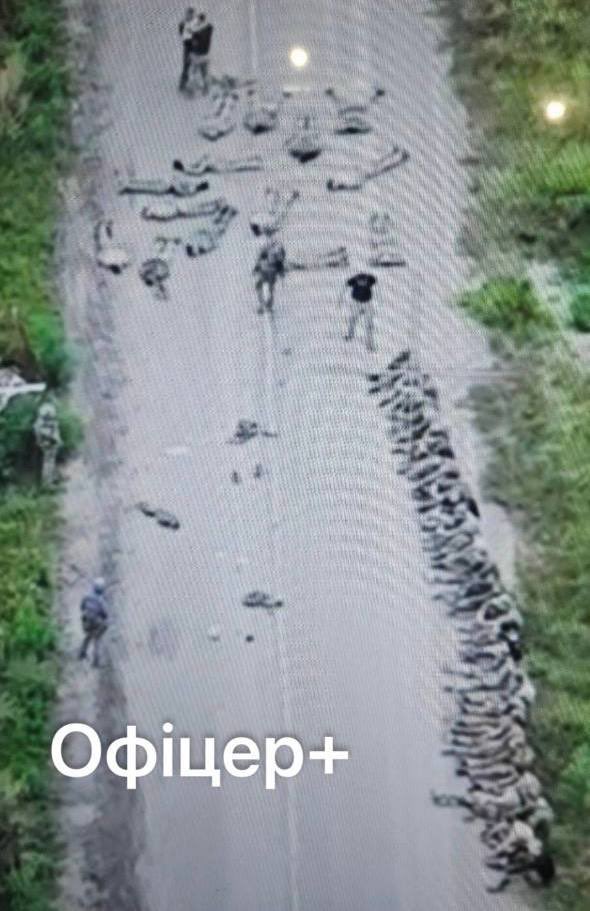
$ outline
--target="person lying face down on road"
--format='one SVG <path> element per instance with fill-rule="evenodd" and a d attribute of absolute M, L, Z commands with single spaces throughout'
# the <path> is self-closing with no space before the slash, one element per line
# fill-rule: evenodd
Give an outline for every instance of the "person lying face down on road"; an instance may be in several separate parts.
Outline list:
<path fill-rule="evenodd" d="M 254 135 L 258 135 L 262 133 L 271 131 L 277 126 L 280 108 L 280 104 L 275 102 L 266 102 L 261 99 L 256 89 L 252 88 L 248 92 L 248 96 L 247 109 L 243 118 L 243 125 L 247 129 Z"/>
<path fill-rule="evenodd" d="M 237 106 L 239 95 L 237 90 L 216 85 L 210 92 L 208 108 L 204 113 L 198 125 L 198 134 L 211 141 L 216 141 L 230 133 L 237 125 Z"/>
<path fill-rule="evenodd" d="M 373 289 L 377 281 L 376 277 L 370 273 L 360 272 L 352 276 L 347 280 L 341 296 L 348 298 L 347 302 L 348 318 L 347 331 L 344 337 L 348 342 L 354 339 L 357 324 L 360 318 L 364 322 L 365 340 L 367 351 L 375 352 L 374 335 L 374 319 L 375 313 L 373 299 Z"/>
<path fill-rule="evenodd" d="M 524 814 L 535 809 L 541 794 L 541 788 L 539 780 L 531 772 L 524 772 L 514 785 L 510 786 L 497 795 L 489 793 L 479 788 L 474 788 L 465 796 L 460 795 L 432 794 L 433 802 L 439 806 L 459 806 L 469 809 L 473 816 L 488 820 L 494 820 L 505 819 Z"/>
<path fill-rule="evenodd" d="M 203 179 L 199 180 L 176 172 L 171 178 L 131 178 L 121 184 L 118 190 L 119 194 L 154 195 L 171 195 L 179 197 L 191 197 L 209 188 L 209 182 Z"/>
<path fill-rule="evenodd" d="M 371 214 L 368 221 L 370 252 L 369 266 L 376 267 L 404 266 L 406 262 L 397 245 L 393 220 L 389 214 L 385 212 L 376 211 Z"/>
<path fill-rule="evenodd" d="M 199 203 L 195 201 L 180 199 L 171 199 L 157 200 L 142 207 L 140 214 L 143 219 L 165 222 L 180 218 L 201 219 L 205 221 L 216 220 L 232 208 L 225 197 L 218 197 Z"/>
<path fill-rule="evenodd" d="M 206 218 L 201 218 L 197 224 L 185 238 L 184 245 L 187 256 L 193 258 L 211 252 L 217 248 L 231 223 L 237 214 L 237 210 L 227 202 L 218 206 L 213 214 Z"/>
<path fill-rule="evenodd" d="M 353 100 L 345 97 L 332 87 L 325 89 L 325 94 L 333 100 L 336 108 L 336 120 L 333 131 L 338 134 L 354 134 L 372 132 L 373 126 L 368 116 L 368 112 L 371 105 L 386 93 L 382 87 L 375 87 L 369 96 L 362 100 Z"/>
<path fill-rule="evenodd" d="M 116 275 L 120 275 L 131 263 L 131 257 L 127 250 L 114 242 L 113 235 L 113 224 L 111 219 L 102 219 L 96 224 L 94 232 L 95 254 L 97 264 L 103 268 L 107 269 Z"/>
<path fill-rule="evenodd" d="M 264 163 L 261 155 L 249 155 L 233 159 L 221 157 L 212 157 L 207 152 L 191 163 L 185 163 L 180 159 L 173 159 L 173 169 L 194 177 L 199 177 L 209 173 L 214 174 L 235 173 L 264 170 Z"/>
<path fill-rule="evenodd" d="M 290 209 L 295 201 L 300 197 L 299 190 L 284 191 L 273 187 L 267 187 L 264 192 L 264 202 L 262 207 L 251 215 L 249 221 L 252 233 L 257 237 L 264 235 L 268 237 L 280 230 L 284 225 Z"/>
<path fill-rule="evenodd" d="M 157 255 L 149 258 L 142 263 L 139 270 L 140 277 L 146 286 L 153 289 L 156 298 L 160 300 L 168 300 L 168 294 L 166 284 L 170 276 L 173 259 L 181 242 L 179 238 L 160 237 L 155 238 L 155 242 Z"/>
<path fill-rule="evenodd" d="M 320 132 L 315 119 L 312 114 L 306 114 L 299 119 L 294 132 L 286 141 L 285 146 L 290 155 L 296 159 L 299 163 L 304 164 L 318 157 L 322 150 L 322 146 Z"/>

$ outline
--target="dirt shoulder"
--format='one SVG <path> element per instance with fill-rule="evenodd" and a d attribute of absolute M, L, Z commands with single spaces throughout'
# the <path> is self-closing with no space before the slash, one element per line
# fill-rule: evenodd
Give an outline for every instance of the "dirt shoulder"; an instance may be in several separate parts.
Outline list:
<path fill-rule="evenodd" d="M 110 581 L 117 579 L 118 530 L 121 504 L 117 483 L 118 441 L 125 428 L 121 425 L 115 405 L 122 378 L 112 323 L 111 303 L 105 283 L 94 263 L 92 226 L 101 215 L 98 199 L 103 176 L 98 151 L 106 106 L 106 88 L 96 80 L 96 49 L 102 26 L 99 3 L 94 0 L 74 0 L 66 7 L 79 94 L 73 108 L 72 129 L 78 157 L 75 169 L 64 186 L 64 207 L 59 246 L 59 271 L 68 335 L 76 353 L 77 369 L 72 390 L 72 399 L 85 424 L 85 444 L 78 458 L 69 467 L 64 508 L 65 530 L 61 559 L 62 678 L 59 694 L 58 724 L 81 720 L 99 731 L 104 743 L 120 731 L 125 719 L 125 701 L 116 669 L 124 657 L 117 633 L 117 585 L 111 589 L 111 627 L 101 669 L 96 670 L 76 659 L 80 633 L 79 602 L 91 577 L 98 574 Z M 121 781 L 100 771 L 88 778 L 62 780 L 60 826 L 65 845 L 65 862 L 60 886 L 62 907 L 69 909 L 117 909 L 121 911 L 145 911 L 145 902 L 139 900 L 133 870 L 141 842 L 141 798 L 128 793 Z"/>

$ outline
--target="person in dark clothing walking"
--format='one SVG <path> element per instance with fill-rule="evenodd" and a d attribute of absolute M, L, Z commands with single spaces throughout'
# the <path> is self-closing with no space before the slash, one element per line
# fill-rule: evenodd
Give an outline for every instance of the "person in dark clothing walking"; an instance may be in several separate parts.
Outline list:
<path fill-rule="evenodd" d="M 84 639 L 79 654 L 79 659 L 85 659 L 91 642 L 93 644 L 93 659 L 92 663 L 95 668 L 99 665 L 99 652 L 100 642 L 108 626 L 108 614 L 105 596 L 105 585 L 104 580 L 99 578 L 93 582 L 91 592 L 82 599 L 80 606 L 82 627 L 84 634 Z"/>
<path fill-rule="evenodd" d="M 272 313 L 274 301 L 274 291 L 276 283 L 278 277 L 284 278 L 286 270 L 286 253 L 282 244 L 276 239 L 271 237 L 265 243 L 259 253 L 253 272 L 255 279 L 255 287 L 259 304 L 257 313 L 262 315 L 266 311 Z"/>
<path fill-rule="evenodd" d="M 362 317 L 365 325 L 365 335 L 367 351 L 375 352 L 374 337 L 374 317 L 373 288 L 377 280 L 372 274 L 360 272 L 348 279 L 344 291 L 350 287 L 350 294 L 348 328 L 344 337 L 346 341 L 354 339 L 357 321 Z"/>
<path fill-rule="evenodd" d="M 213 26 L 208 20 L 205 14 L 203 13 L 198 16 L 197 28 L 193 35 L 192 48 L 195 64 L 199 74 L 201 82 L 201 91 L 206 95 L 209 85 L 209 56 L 213 31 Z"/>
<path fill-rule="evenodd" d="M 209 56 L 213 30 L 212 24 L 208 22 L 207 17 L 203 12 L 196 16 L 194 8 L 190 7 L 186 10 L 185 15 L 179 26 L 179 31 L 183 45 L 183 54 L 182 71 L 179 86 L 180 91 L 186 90 L 192 66 L 194 65 L 198 71 L 201 83 L 201 92 L 206 93 L 208 89 L 208 78 Z"/>
<path fill-rule="evenodd" d="M 183 55 L 182 58 L 182 70 L 179 85 L 179 90 L 183 92 L 186 88 L 192 61 L 192 41 L 197 22 L 194 7 L 188 7 L 182 20 L 179 24 L 179 32 L 182 42 Z"/>

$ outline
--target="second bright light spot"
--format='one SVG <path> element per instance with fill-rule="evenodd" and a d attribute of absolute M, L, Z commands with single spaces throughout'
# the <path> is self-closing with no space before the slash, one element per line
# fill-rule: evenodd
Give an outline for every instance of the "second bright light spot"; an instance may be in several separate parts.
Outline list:
<path fill-rule="evenodd" d="M 552 122 L 557 122 L 563 119 L 566 113 L 566 106 L 564 102 L 558 99 L 554 99 L 547 102 L 545 106 L 545 115 L 547 119 Z"/>
<path fill-rule="evenodd" d="M 289 57 L 291 64 L 297 68 L 302 68 L 307 65 L 309 58 L 308 52 L 302 46 L 294 46 L 289 53 Z"/>

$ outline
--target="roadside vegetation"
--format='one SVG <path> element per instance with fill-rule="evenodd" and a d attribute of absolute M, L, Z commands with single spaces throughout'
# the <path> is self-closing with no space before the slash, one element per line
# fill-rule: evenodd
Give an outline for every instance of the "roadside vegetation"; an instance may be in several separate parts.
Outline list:
<path fill-rule="evenodd" d="M 59 521 L 57 494 L 39 488 L 39 456 L 35 449 L 32 426 L 40 400 L 16 396 L 0 414 L 0 907 L 5 911 L 47 911 L 54 906 L 55 844 L 51 823 L 51 798 L 48 762 L 50 721 L 56 689 L 55 626 L 52 614 L 55 536 Z M 14 367 L 28 382 L 44 381 L 56 401 L 65 389 L 70 369 L 62 321 L 52 283 L 58 176 L 64 165 L 68 90 L 63 16 L 58 0 L 0 0 L 0 367 Z M 77 422 L 60 404 L 61 428 L 67 448 L 74 446 L 78 433 Z"/>
<path fill-rule="evenodd" d="M 539 688 L 532 729 L 540 776 L 557 815 L 551 841 L 559 869 L 555 886 L 538 896 L 550 911 L 588 911 L 590 900 L 590 370 L 577 355 L 574 332 L 590 332 L 590 64 L 587 51 L 590 40 L 588 0 L 443 0 L 438 4 L 449 18 L 456 82 L 472 118 L 478 143 L 472 212 L 466 226 L 466 245 L 484 275 L 479 286 L 461 296 L 459 306 L 490 329 L 490 341 L 505 371 L 498 383 L 474 388 L 471 397 L 479 427 L 492 445 L 486 481 L 489 494 L 507 506 L 521 531 L 517 571 L 527 622 L 527 642 L 530 668 Z M 533 261 L 556 265 L 569 301 L 569 315 L 552 308 L 551 296 L 534 289 L 527 267 Z M 563 103 L 563 116 L 552 122 L 546 116 L 551 99 Z"/>

